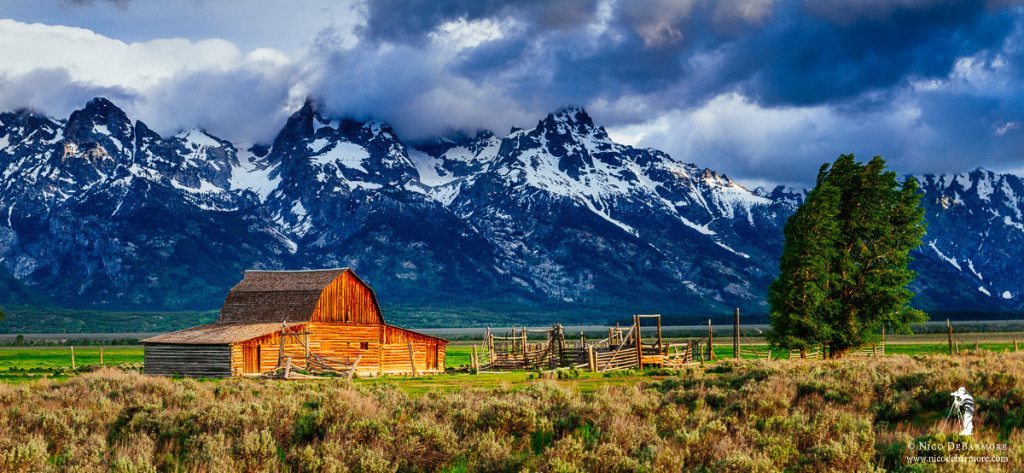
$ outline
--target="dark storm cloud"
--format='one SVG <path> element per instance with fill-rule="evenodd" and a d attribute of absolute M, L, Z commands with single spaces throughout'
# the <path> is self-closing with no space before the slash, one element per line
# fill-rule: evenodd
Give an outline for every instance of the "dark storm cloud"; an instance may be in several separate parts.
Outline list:
<path fill-rule="evenodd" d="M 363 38 L 372 41 L 384 41 L 418 44 L 441 23 L 461 19 L 471 21 L 485 19 L 500 19 L 513 18 L 522 20 L 541 30 L 568 28 L 589 22 L 593 18 L 597 5 L 596 0 L 570 0 L 562 2 L 539 0 L 459 0 L 446 1 L 425 0 L 382 0 L 368 2 L 367 23 L 358 30 Z"/>
<path fill-rule="evenodd" d="M 130 0 L 59 0 L 59 4 L 65 7 L 87 7 L 92 6 L 98 3 L 106 3 L 114 6 L 117 8 L 122 10 L 128 7 Z"/>
<path fill-rule="evenodd" d="M 606 29 L 597 35 L 581 25 L 594 23 L 596 7 L 590 2 L 559 3 L 557 9 L 549 2 L 468 1 L 464 2 L 369 2 L 363 38 L 419 45 L 443 23 L 456 20 L 517 19 L 528 25 L 497 41 L 485 43 L 464 54 L 452 67 L 455 72 L 477 81 L 504 75 L 524 81 L 509 84 L 527 103 L 538 101 L 536 96 L 562 97 L 567 101 L 586 101 L 595 97 L 653 93 L 677 85 L 679 93 L 666 106 L 690 106 L 728 90 L 741 90 L 767 106 L 830 103 L 853 99 L 866 92 L 905 85 L 908 80 L 946 76 L 957 58 L 998 46 L 1012 30 L 1021 11 L 994 7 L 984 2 L 845 0 L 805 1 L 737 1 L 733 2 L 649 0 L 619 1 Z M 508 70 L 527 64 L 541 77 L 530 80 L 530 74 L 508 74 Z M 551 25 L 576 25 L 572 30 L 544 30 Z"/>
<path fill-rule="evenodd" d="M 908 172 L 977 165 L 1010 166 L 1021 156 L 1010 148 L 1020 143 L 1024 119 L 1019 112 L 1024 81 L 1020 74 L 1024 9 L 1019 1 L 889 0 L 632 0 L 615 2 L 561 4 L 557 16 L 548 2 L 369 2 L 362 40 L 374 45 L 401 44 L 416 57 L 445 23 L 490 20 L 507 25 L 500 38 L 487 40 L 463 51 L 434 71 L 415 71 L 430 86 L 410 94 L 408 85 L 398 80 L 399 95 L 416 96 L 448 87 L 451 81 L 497 91 L 528 113 L 541 114 L 566 103 L 589 105 L 599 121 L 611 126 L 626 126 L 667 116 L 676 116 L 690 144 L 663 133 L 649 133 L 642 143 L 661 146 L 683 158 L 712 159 L 735 174 L 764 179 L 799 180 L 794 166 L 779 166 L 780 161 L 814 169 L 818 163 L 846 151 L 888 155 Z M 950 78 L 963 58 L 970 58 L 989 70 L 985 84 Z M 705 130 L 694 114 L 719 113 L 728 118 Z M 786 150 L 762 153 L 736 140 Z M 984 158 L 979 163 L 967 163 L 963 156 L 980 153 Z M 406 114 L 395 118 L 400 129 L 412 117 Z M 439 101 L 438 122 L 444 122 L 444 101 Z M 741 133 L 719 130 L 728 126 L 744 127 Z M 920 85 L 937 81 L 937 91 Z M 323 93 L 337 96 L 328 82 Z M 781 130 L 773 120 L 790 124 Z M 743 99 L 719 100 L 734 94 Z M 388 96 L 374 89 L 373 97 Z"/>
<path fill-rule="evenodd" d="M 1010 11 L 993 12 L 980 3 L 962 2 L 921 5 L 912 3 L 905 8 L 887 7 L 885 16 L 871 15 L 862 9 L 853 8 L 853 17 L 842 17 L 838 11 L 829 10 L 823 17 L 789 12 L 767 26 L 761 34 L 745 39 L 730 47 L 731 65 L 746 91 L 768 105 L 801 105 L 841 101 L 869 91 L 903 85 L 911 79 L 944 77 L 949 73 L 955 60 L 999 45 L 1013 29 L 1015 15 Z M 807 5 L 819 5 L 816 1 Z"/>

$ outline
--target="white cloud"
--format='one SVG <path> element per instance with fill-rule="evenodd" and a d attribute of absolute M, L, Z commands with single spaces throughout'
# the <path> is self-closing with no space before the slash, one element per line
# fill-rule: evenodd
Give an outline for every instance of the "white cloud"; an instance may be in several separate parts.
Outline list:
<path fill-rule="evenodd" d="M 279 123 L 277 117 L 287 104 L 295 65 L 287 55 L 272 48 L 258 48 L 246 53 L 223 39 L 190 40 L 179 38 L 156 39 L 143 42 L 125 42 L 104 36 L 83 28 L 24 23 L 0 18 L 0 105 L 5 109 L 30 107 L 61 118 L 96 95 L 105 95 L 115 100 L 132 116 L 143 120 L 163 134 L 182 127 L 205 126 L 227 138 L 251 141 L 266 139 L 266 126 Z M 238 124 L 233 120 L 266 122 L 262 125 Z M 225 107 L 236 107 L 226 114 Z"/>
<path fill-rule="evenodd" d="M 42 68 L 63 68 L 68 70 L 76 80 L 102 86 L 119 86 L 140 89 L 153 85 L 161 80 L 183 71 L 205 70 L 230 68 L 245 62 L 246 56 L 231 43 L 218 39 L 209 39 L 195 42 L 180 38 L 160 39 L 144 42 L 127 43 L 106 37 L 82 28 L 21 23 L 13 20 L 0 19 L 0 68 L 9 75 L 18 75 Z"/>
<path fill-rule="evenodd" d="M 891 161 L 900 160 L 900 172 L 915 172 L 927 167 L 928 150 L 920 144 L 936 142 L 933 131 L 921 120 L 921 111 L 912 103 L 899 102 L 884 110 L 850 116 L 826 106 L 764 108 L 738 93 L 727 93 L 715 97 L 703 105 L 694 109 L 670 111 L 644 123 L 610 128 L 608 133 L 614 138 L 640 146 L 657 148 L 669 153 L 678 160 L 695 163 L 737 176 L 765 176 L 779 183 L 805 185 L 813 181 L 814 175 L 821 163 L 834 160 L 841 153 L 855 153 L 861 160 L 880 153 Z"/>
<path fill-rule="evenodd" d="M 434 49 L 451 54 L 455 54 L 465 49 L 476 47 L 485 42 L 498 39 L 504 36 L 503 30 L 508 27 L 497 20 L 487 19 L 471 21 L 462 18 L 441 24 L 429 36 Z"/>

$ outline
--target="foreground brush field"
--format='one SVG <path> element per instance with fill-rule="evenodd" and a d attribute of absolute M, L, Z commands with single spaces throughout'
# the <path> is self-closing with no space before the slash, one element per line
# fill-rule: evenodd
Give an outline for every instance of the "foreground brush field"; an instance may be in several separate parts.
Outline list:
<path fill-rule="evenodd" d="M 273 381 L 238 379 L 207 381 L 155 378 L 106 367 L 63 380 L 0 385 L 0 471 L 669 471 L 692 470 L 717 471 L 935 471 L 936 464 L 916 464 L 911 457 L 926 453 L 995 463 L 937 464 L 940 471 L 1021 471 L 1024 464 L 1024 353 L 981 352 L 951 358 L 946 356 L 894 356 L 833 361 L 728 361 L 680 372 L 631 372 L 607 375 L 563 373 L 563 379 L 546 380 L 527 373 L 471 375 L 461 374 L 409 379 Z M 944 420 L 949 407 L 949 392 L 961 385 L 968 386 L 978 403 L 974 438 L 960 438 Z M 955 444 L 964 448 L 950 452 L 926 449 Z M 453 385 L 457 390 L 411 387 Z"/>

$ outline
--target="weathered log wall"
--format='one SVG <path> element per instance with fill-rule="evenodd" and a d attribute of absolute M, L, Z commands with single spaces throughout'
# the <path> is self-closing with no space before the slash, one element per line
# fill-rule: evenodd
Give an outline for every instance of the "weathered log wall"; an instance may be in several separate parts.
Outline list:
<path fill-rule="evenodd" d="M 230 345 L 181 345 L 159 344 L 145 344 L 144 349 L 144 373 L 150 375 L 202 377 L 226 377 L 232 375 L 232 354 Z"/>
<path fill-rule="evenodd" d="M 362 375 L 395 374 L 408 374 L 413 372 L 409 350 L 409 343 L 413 343 L 413 355 L 417 374 L 444 372 L 444 341 L 398 328 L 382 325 L 356 325 L 321 323 L 311 323 L 301 328 L 292 329 L 297 332 L 308 331 L 309 350 L 324 359 L 330 367 L 352 364 L 359 357 L 356 373 Z M 236 344 L 232 348 L 231 372 L 236 375 L 244 374 L 244 347 L 258 345 L 260 356 L 260 372 L 269 372 L 277 367 L 281 344 L 281 333 L 275 333 Z M 284 353 L 289 356 L 294 367 L 298 369 L 306 369 L 305 348 L 301 341 L 305 335 L 285 336 Z"/>

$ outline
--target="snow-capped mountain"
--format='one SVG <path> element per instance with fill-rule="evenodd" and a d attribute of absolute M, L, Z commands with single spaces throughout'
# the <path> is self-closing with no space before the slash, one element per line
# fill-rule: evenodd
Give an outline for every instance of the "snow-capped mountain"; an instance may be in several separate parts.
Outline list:
<path fill-rule="evenodd" d="M 788 204 L 779 205 L 715 172 L 677 161 L 657 150 L 637 149 L 613 142 L 604 129 L 595 125 L 583 109 L 567 108 L 547 116 L 530 130 L 514 130 L 497 145 L 458 146 L 454 148 L 489 150 L 490 154 L 476 153 L 471 159 L 480 169 L 432 189 L 430 194 L 472 225 L 495 245 L 501 270 L 517 275 L 515 282 L 532 292 L 557 300 L 604 305 L 639 298 L 647 308 L 697 312 L 726 303 L 761 309 L 761 290 L 773 275 L 770 256 L 780 251 L 780 232 L 774 230 L 755 240 L 748 237 L 760 232 L 758 225 L 775 228 L 793 208 Z M 434 156 L 442 169 L 452 169 L 450 151 Z M 458 152 L 453 159 L 464 163 L 467 153 Z"/>
<path fill-rule="evenodd" d="M 918 176 L 925 194 L 922 202 L 927 212 L 928 231 L 915 264 L 920 274 L 915 286 L 924 295 L 923 299 L 937 303 L 996 310 L 1021 308 L 1024 297 L 1024 268 L 1020 263 L 1024 246 L 1024 180 L 1017 176 L 978 169 L 968 173 Z"/>
<path fill-rule="evenodd" d="M 13 277 L 60 302 L 79 305 L 126 307 L 204 307 L 247 266 L 272 264 L 286 251 L 276 242 L 256 200 L 230 189 L 230 176 L 238 161 L 233 145 L 196 129 L 163 139 L 140 122 L 132 123 L 122 111 L 105 99 L 95 99 L 62 122 L 27 111 L 0 114 L 0 165 L 3 178 L 0 205 L 6 217 L 0 227 L 0 264 Z"/>
<path fill-rule="evenodd" d="M 534 306 L 697 314 L 737 307 L 764 314 L 766 289 L 776 273 L 784 222 L 805 197 L 802 189 L 747 189 L 718 171 L 679 161 L 659 150 L 635 148 L 617 143 L 580 108 L 563 108 L 528 129 L 514 129 L 503 137 L 486 130 L 406 144 L 387 123 L 322 116 L 311 101 L 293 114 L 270 145 L 241 147 L 196 128 L 163 138 L 106 100 L 98 97 L 63 121 L 25 111 L 0 113 L 0 286 L 40 293 L 63 305 L 111 308 L 215 308 L 244 268 L 290 268 L 353 266 L 374 285 L 383 299 L 392 303 L 467 306 L 513 301 Z M 959 176 L 921 176 L 930 226 L 926 242 L 917 255 L 919 306 L 949 310 L 1007 310 L 1020 308 L 1024 283 L 1018 266 L 1024 233 L 1022 179 L 981 170 Z"/>

